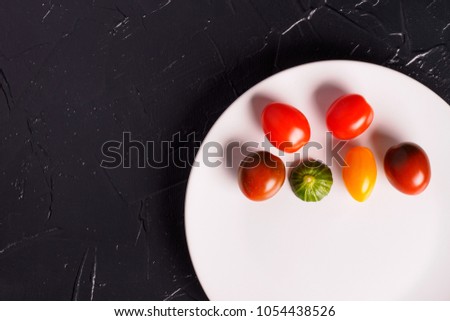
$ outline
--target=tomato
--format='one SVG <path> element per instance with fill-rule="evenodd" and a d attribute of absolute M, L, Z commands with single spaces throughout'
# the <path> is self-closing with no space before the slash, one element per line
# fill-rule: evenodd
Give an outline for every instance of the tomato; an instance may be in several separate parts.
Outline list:
<path fill-rule="evenodd" d="M 344 140 L 352 139 L 360 135 L 369 127 L 373 120 L 374 115 L 373 110 L 371 107 L 361 95 L 353 94 L 345 95 L 337 99 L 330 107 L 327 112 L 326 119 L 328 130 L 332 132 L 335 137 Z"/>
<path fill-rule="evenodd" d="M 393 186 L 401 192 L 411 195 L 415 195 L 424 191 L 430 182 L 431 174 L 430 163 L 427 155 L 421 147 L 413 143 L 402 143 L 390 148 L 387 152 L 384 159 L 384 168 L 388 179 Z"/>
<path fill-rule="evenodd" d="M 264 108 L 261 118 L 263 130 L 268 140 L 277 148 L 288 153 L 293 153 L 309 142 L 310 137 L 310 126 L 306 117 L 296 108 L 286 104 L 280 103 L 271 103 Z"/>
<path fill-rule="evenodd" d="M 244 195 L 251 200 L 260 201 L 268 199 L 275 195 L 284 183 L 285 179 L 285 166 L 281 159 L 271 153 L 264 151 L 258 151 L 250 154 L 241 162 L 238 173 L 239 186 Z"/>
<path fill-rule="evenodd" d="M 292 171 L 289 177 L 289 181 L 292 189 L 295 195 L 302 200 L 308 202 L 317 202 L 321 200 L 329 194 L 333 183 L 333 179 L 331 169 L 325 164 L 317 160 L 308 159 L 303 161 L 296 167 Z"/>
<path fill-rule="evenodd" d="M 345 158 L 347 166 L 343 168 L 343 179 L 346 187 L 351 196 L 357 201 L 362 202 L 366 200 L 370 196 L 375 184 L 377 176 L 377 168 L 375 159 L 371 150 L 365 147 L 358 146 L 349 150 Z"/>

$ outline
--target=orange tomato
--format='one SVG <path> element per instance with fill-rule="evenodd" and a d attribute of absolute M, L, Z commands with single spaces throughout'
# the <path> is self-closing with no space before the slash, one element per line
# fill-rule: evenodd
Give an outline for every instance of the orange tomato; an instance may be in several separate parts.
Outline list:
<path fill-rule="evenodd" d="M 345 158 L 346 165 L 348 166 L 343 168 L 343 179 L 347 189 L 351 196 L 356 200 L 363 203 L 370 195 L 376 182 L 377 172 L 376 162 L 372 152 L 369 148 L 358 146 L 349 150 Z"/>

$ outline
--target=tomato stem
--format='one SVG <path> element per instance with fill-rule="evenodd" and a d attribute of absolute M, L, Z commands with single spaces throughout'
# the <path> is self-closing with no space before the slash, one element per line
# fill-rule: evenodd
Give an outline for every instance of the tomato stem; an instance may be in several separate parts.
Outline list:
<path fill-rule="evenodd" d="M 304 183 L 310 186 L 314 184 L 315 178 L 313 176 L 309 175 L 305 175 L 303 179 Z"/>

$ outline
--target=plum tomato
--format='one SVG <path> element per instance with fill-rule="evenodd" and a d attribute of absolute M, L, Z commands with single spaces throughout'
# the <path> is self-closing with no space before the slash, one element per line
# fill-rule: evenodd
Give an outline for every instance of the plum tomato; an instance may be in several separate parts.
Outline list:
<path fill-rule="evenodd" d="M 285 166 L 282 160 L 278 157 L 266 151 L 260 151 L 256 152 L 253 152 L 244 158 L 240 164 L 238 174 L 239 186 L 244 195 L 251 200 L 256 201 L 260 201 L 268 199 L 275 195 L 282 186 L 285 180 Z"/>
<path fill-rule="evenodd" d="M 390 148 L 387 152 L 384 159 L 384 168 L 387 178 L 394 187 L 401 192 L 410 195 L 415 195 L 424 191 L 430 182 L 431 174 L 430 163 L 427 155 L 421 147 L 413 143 L 401 143 Z"/>
<path fill-rule="evenodd" d="M 292 153 L 298 150 L 306 144 L 307 144 L 310 138 L 310 126 L 308 121 L 304 114 L 294 107 L 283 103 L 271 103 L 265 107 L 261 115 L 262 127 L 267 138 L 271 143 L 274 146 L 284 152 Z"/>
<path fill-rule="evenodd" d="M 372 108 L 362 96 L 357 94 L 350 94 L 342 96 L 332 103 L 326 114 L 326 121 L 328 129 L 336 138 L 344 140 L 350 140 L 360 135 L 369 127 L 373 120 L 374 114 Z"/>
<path fill-rule="evenodd" d="M 376 182 L 377 174 L 377 168 L 374 156 L 370 149 L 365 147 L 358 146 L 350 149 L 347 153 L 345 159 L 347 166 L 343 168 L 343 180 L 348 191 L 354 199 L 360 202 L 364 202 L 370 195 Z"/>

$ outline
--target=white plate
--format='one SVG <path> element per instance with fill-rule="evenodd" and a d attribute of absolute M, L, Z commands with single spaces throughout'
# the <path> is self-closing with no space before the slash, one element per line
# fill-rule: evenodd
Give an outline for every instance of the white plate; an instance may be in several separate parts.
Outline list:
<path fill-rule="evenodd" d="M 244 94 L 227 109 L 211 129 L 196 157 L 201 166 L 192 168 L 186 194 L 185 213 L 186 232 L 189 249 L 196 273 L 208 297 L 213 300 L 450 300 L 450 108 L 441 98 L 420 83 L 400 73 L 372 64 L 350 61 L 327 61 L 303 65 L 281 72 L 259 83 Z M 270 200 L 263 202 L 253 202 L 245 198 L 238 186 L 236 172 L 241 156 L 233 160 L 234 168 L 227 168 L 225 162 L 220 166 L 213 168 L 205 166 L 203 145 L 213 141 L 225 145 L 232 141 L 248 141 L 261 142 L 264 136 L 259 121 L 260 110 L 270 101 L 279 101 L 294 105 L 302 111 L 309 120 L 312 132 L 311 140 L 325 144 L 325 112 L 330 103 L 343 93 L 358 93 L 364 95 L 374 109 L 375 117 L 371 127 L 352 143 L 370 147 L 377 157 L 378 173 L 377 183 L 370 198 L 364 203 L 355 202 L 347 192 L 341 178 L 341 169 L 335 162 L 332 167 L 334 184 L 329 195 L 319 203 L 304 203 L 293 194 L 287 180 L 281 190 Z M 429 187 L 419 196 L 407 196 L 394 189 L 386 179 L 381 161 L 388 146 L 401 141 L 412 141 L 422 146 L 430 157 L 432 177 Z M 325 160 L 325 151 L 312 150 L 309 156 Z"/>

